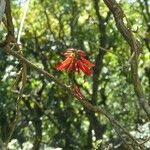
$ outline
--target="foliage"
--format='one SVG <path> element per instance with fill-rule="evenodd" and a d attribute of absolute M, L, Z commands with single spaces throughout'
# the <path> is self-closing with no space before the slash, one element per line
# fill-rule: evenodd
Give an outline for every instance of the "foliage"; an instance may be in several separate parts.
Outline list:
<path fill-rule="evenodd" d="M 82 75 L 75 74 L 76 80 L 84 96 L 88 98 L 92 104 L 105 108 L 136 138 L 142 141 L 146 140 L 149 136 L 150 128 L 146 126 L 149 122 L 148 117 L 142 108 L 135 93 L 131 75 L 130 61 L 131 55 L 129 46 L 117 29 L 115 23 L 113 16 L 102 0 L 98 4 L 100 19 L 95 6 L 95 0 L 84 1 L 70 0 L 31 0 L 21 36 L 21 41 L 24 57 L 55 76 L 61 82 L 70 86 L 71 84 L 70 76 L 65 72 L 60 72 L 54 68 L 57 63 L 64 59 L 63 53 L 69 48 L 81 49 L 87 53 L 88 59 L 96 64 L 93 75 L 86 77 Z M 103 115 L 99 116 L 95 113 L 88 110 L 81 105 L 66 91 L 65 91 L 53 82 L 47 81 L 44 77 L 33 70 L 28 68 L 27 81 L 23 94 L 21 105 L 21 116 L 12 136 L 12 141 L 9 143 L 10 149 L 23 149 L 28 146 L 26 149 L 31 149 L 36 150 L 40 149 L 45 149 L 49 147 L 59 147 L 65 150 L 96 149 L 126 149 L 126 145 L 120 137 L 114 130 L 112 125 Z M 14 86 L 20 65 L 17 59 L 0 51 L 0 128 L 0 137 L 4 143 L 7 138 L 11 127 L 11 123 L 15 116 L 16 107 L 15 103 L 17 98 L 19 89 Z M 148 33 L 150 32 L 147 20 L 143 17 L 146 15 L 150 18 L 147 13 L 143 11 L 139 1 L 126 1 L 124 0 L 119 3 L 131 23 L 134 35 L 138 40 L 142 46 L 142 52 L 139 59 L 139 73 L 144 92 L 146 97 L 150 99 L 150 50 L 146 43 Z M 15 29 L 16 38 L 18 33 L 26 1 L 20 0 L 12 0 L 11 2 L 13 21 Z M 4 24 L 6 17 L 0 25 L 0 36 L 1 42 L 5 37 L 7 32 Z M 150 142 L 146 141 L 145 146 L 150 147 Z M 141 126 L 145 132 L 139 133 Z M 142 5 L 146 10 L 146 2 Z"/>

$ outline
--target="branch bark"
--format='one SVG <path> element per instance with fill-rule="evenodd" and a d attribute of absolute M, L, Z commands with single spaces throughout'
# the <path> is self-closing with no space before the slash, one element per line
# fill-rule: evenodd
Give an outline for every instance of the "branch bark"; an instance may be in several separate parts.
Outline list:
<path fill-rule="evenodd" d="M 6 17 L 7 21 L 6 19 L 7 22 L 6 23 L 7 33 L 5 41 L 4 41 L 0 43 L 0 47 L 2 47 L 9 43 L 10 42 L 15 42 L 14 37 L 14 28 L 12 20 L 11 9 L 10 4 L 10 0 L 7 0 L 6 2 L 5 11 Z"/>
<path fill-rule="evenodd" d="M 7 149 L 8 144 L 10 141 L 14 131 L 18 123 L 20 115 L 20 104 L 22 97 L 23 92 L 26 81 L 27 70 L 26 69 L 26 64 L 20 61 L 20 63 L 22 67 L 20 72 L 21 80 L 21 84 L 19 88 L 20 89 L 18 97 L 16 101 L 16 110 L 15 119 L 11 122 L 10 126 L 10 130 L 8 134 L 8 136 L 4 144 Z M 12 19 L 12 14 L 11 9 L 10 0 L 6 0 L 6 7 L 5 11 L 6 17 L 6 22 L 7 34 L 6 38 L 4 42 L 0 43 L 0 47 L 2 47 L 8 44 L 12 43 L 16 43 L 16 40 L 14 32 L 14 27 Z M 20 51 L 20 47 L 17 45 L 12 45 L 19 51 Z"/>
<path fill-rule="evenodd" d="M 145 96 L 143 91 L 139 76 L 138 71 L 138 60 L 141 49 L 141 47 L 139 43 L 135 38 L 133 35 L 132 30 L 131 32 L 131 27 L 130 23 L 126 17 L 126 16 L 123 11 L 119 4 L 114 0 L 103 0 L 104 2 L 113 14 L 115 19 L 116 25 L 119 31 L 130 46 L 131 48 L 131 56 L 134 52 L 135 54 L 131 62 L 131 71 L 133 82 L 134 90 L 139 101 L 140 106 L 141 106 L 147 115 L 150 120 L 150 107 L 148 103 L 148 101 Z M 125 18 L 127 22 L 127 26 L 124 22 L 124 20 Z"/>
<path fill-rule="evenodd" d="M 109 13 L 104 19 L 102 16 L 101 16 L 99 8 L 99 0 L 93 0 L 94 7 L 97 21 L 98 21 L 98 26 L 97 24 L 99 31 L 99 51 L 97 57 L 96 55 L 93 77 L 92 93 L 91 102 L 94 105 L 96 105 L 97 101 L 98 94 L 99 78 L 101 72 L 103 67 L 103 61 L 104 55 L 105 55 L 107 51 L 103 51 L 101 48 L 101 47 L 105 48 L 106 46 L 106 36 L 107 38 L 106 32 L 106 28 L 105 24 L 108 20 Z M 106 126 L 101 124 L 97 117 L 96 118 L 95 113 L 92 112 L 87 109 L 85 109 L 87 115 L 91 124 L 91 128 L 94 129 L 96 138 L 97 140 L 102 138 L 103 135 L 106 129 Z M 88 129 L 92 131 L 90 128 Z"/>
<path fill-rule="evenodd" d="M 98 88 L 99 84 L 98 79 L 99 81 L 99 76 L 103 67 L 103 60 L 104 56 L 106 53 L 106 51 L 104 51 L 100 48 L 102 47 L 105 48 L 106 46 L 106 31 L 105 20 L 100 14 L 99 9 L 99 5 L 98 0 L 94 0 L 94 6 L 96 14 L 98 21 L 99 24 L 98 25 L 100 35 L 99 38 L 99 52 L 95 60 L 95 64 L 93 76 L 93 85 L 92 89 L 93 87 L 92 91 L 93 89 L 92 100 L 92 104 L 96 104 L 97 96 Z"/>

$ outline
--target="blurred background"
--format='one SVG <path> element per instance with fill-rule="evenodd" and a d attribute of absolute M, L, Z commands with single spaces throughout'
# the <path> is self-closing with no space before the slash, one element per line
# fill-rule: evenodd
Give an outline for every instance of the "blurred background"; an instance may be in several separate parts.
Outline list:
<path fill-rule="evenodd" d="M 131 70 L 129 60 L 131 56 L 130 52 L 130 48 L 117 29 L 112 15 L 102 0 L 90 0 L 86 1 L 78 0 L 31 0 L 29 6 L 22 33 L 21 34 L 21 40 L 24 57 L 45 70 L 52 74 L 62 82 L 70 86 L 70 78 L 66 72 L 60 72 L 55 69 L 56 64 L 64 59 L 63 53 L 69 48 L 81 49 L 86 52 L 88 59 L 95 64 L 93 75 L 86 77 L 82 74 L 81 75 L 75 74 L 74 76 L 84 96 L 88 98 L 92 104 L 105 108 L 138 140 L 147 140 L 144 145 L 146 149 L 150 149 L 150 142 L 146 139 L 150 138 L 150 123 L 146 114 L 139 104 L 135 94 L 131 76 Z M 21 104 L 21 116 L 10 142 L 8 146 L 10 150 L 49 150 L 53 148 L 57 148 L 57 150 L 94 150 L 98 149 L 103 150 L 122 150 L 126 149 L 123 140 L 119 137 L 106 117 L 102 115 L 99 116 L 85 108 L 69 94 L 53 82 L 47 81 L 44 77 L 33 70 L 28 68 L 27 82 L 25 87 Z M 139 73 L 145 96 L 150 98 L 150 1 L 146 0 L 118 0 L 119 3 L 130 22 L 134 34 L 142 46 L 142 53 L 139 60 Z M 11 56 L 7 56 L 3 51 L 0 51 L 0 136 L 3 143 L 7 140 L 11 126 L 15 116 L 15 107 L 18 94 L 18 89 L 14 87 L 18 71 L 20 67 L 19 61 L 15 58 Z M 23 0 L 11 0 L 12 14 L 16 38 L 19 31 L 21 22 L 27 1 Z M 3 41 L 7 33 L 6 26 L 2 23 L 0 25 L 0 40 Z"/>

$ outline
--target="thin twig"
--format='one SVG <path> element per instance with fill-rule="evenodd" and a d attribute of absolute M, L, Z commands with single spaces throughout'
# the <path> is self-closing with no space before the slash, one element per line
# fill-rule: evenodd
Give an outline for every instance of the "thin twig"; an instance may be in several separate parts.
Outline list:
<path fill-rule="evenodd" d="M 108 49 L 101 46 L 97 43 L 95 42 L 89 41 L 89 44 L 90 42 L 93 46 L 94 45 L 101 50 L 105 52 L 111 53 L 114 54 L 108 47 Z"/>
<path fill-rule="evenodd" d="M 145 144 L 146 142 L 150 141 L 150 137 L 148 137 L 148 138 L 144 140 L 145 141 L 138 143 L 141 145 Z"/>
<path fill-rule="evenodd" d="M 125 68 L 130 65 L 135 56 L 135 52 L 133 52 L 131 56 L 127 62 L 121 67 L 122 68 L 120 69 Z"/>

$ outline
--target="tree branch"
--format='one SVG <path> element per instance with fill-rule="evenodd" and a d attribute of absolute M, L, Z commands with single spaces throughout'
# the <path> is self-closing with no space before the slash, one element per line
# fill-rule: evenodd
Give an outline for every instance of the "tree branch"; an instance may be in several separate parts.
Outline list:
<path fill-rule="evenodd" d="M 6 19 L 7 22 L 6 23 L 7 33 L 5 41 L 4 41 L 0 43 L 0 47 L 2 47 L 9 43 L 10 42 L 15 42 L 14 37 L 14 26 L 13 25 L 11 13 L 10 0 L 6 0 L 6 6 L 5 11 L 6 17 L 7 21 Z"/>
<path fill-rule="evenodd" d="M 6 149 L 8 145 L 8 144 L 10 141 L 14 131 L 16 127 L 19 120 L 20 114 L 20 104 L 22 97 L 23 92 L 26 81 L 27 70 L 26 69 L 26 64 L 21 61 L 20 62 L 20 63 L 22 67 L 20 72 L 21 80 L 22 84 L 21 84 L 19 93 L 16 103 L 16 112 L 14 121 L 12 121 L 10 127 L 10 131 L 6 140 L 5 143 Z M 7 34 L 6 38 L 4 42 L 0 43 L 0 47 L 2 47 L 8 44 L 12 43 L 16 43 L 16 41 L 14 31 L 14 27 L 12 19 L 12 15 L 11 11 L 10 0 L 6 0 L 6 7 L 5 11 L 6 17 L 6 22 Z M 19 45 L 13 44 L 13 48 L 15 47 L 19 52 L 20 50 L 20 49 Z M 20 54 L 22 54 L 21 51 Z"/>
<path fill-rule="evenodd" d="M 107 6 L 113 14 L 115 19 L 116 25 L 118 29 L 124 38 L 130 46 L 131 48 L 131 56 L 134 52 L 135 54 L 131 62 L 131 72 L 133 81 L 134 89 L 134 90 L 139 101 L 140 106 L 141 106 L 146 113 L 149 119 L 150 117 L 150 106 L 148 104 L 148 100 L 145 98 L 142 87 L 139 77 L 138 72 L 138 59 L 141 49 L 141 47 L 139 43 L 134 37 L 131 30 L 131 26 L 130 23 L 126 17 L 123 11 L 119 5 L 115 0 L 103 0 Z M 124 22 L 124 20 L 125 18 L 127 22 L 127 26 Z"/>
<path fill-rule="evenodd" d="M 60 80 L 55 78 L 55 77 L 44 70 L 40 68 L 39 68 L 35 65 L 29 61 L 21 55 L 14 51 L 10 49 L 8 45 L 3 49 L 3 50 L 10 55 L 11 55 L 17 58 L 21 61 L 25 63 L 28 67 L 33 69 L 37 71 L 39 74 L 43 74 L 46 79 L 47 77 L 47 80 L 51 82 L 52 81 L 53 81 L 60 86 L 70 94 L 76 98 L 77 98 L 78 101 L 88 109 L 92 111 L 93 112 L 100 114 L 102 114 L 109 119 L 109 120 L 112 124 L 113 126 L 114 124 L 121 130 L 122 130 L 123 133 L 126 134 L 129 139 L 130 139 L 131 143 L 136 143 L 134 144 L 138 147 L 142 147 L 141 146 L 135 138 L 131 135 L 130 134 L 125 128 L 121 126 L 119 122 L 114 119 L 108 112 L 101 108 L 91 104 L 89 101 L 89 100 L 81 98 L 70 88 L 64 84 L 60 82 Z"/>
<path fill-rule="evenodd" d="M 101 48 L 101 47 L 105 48 L 106 46 L 106 31 L 105 20 L 101 15 L 99 11 L 99 1 L 97 0 L 93 0 L 94 6 L 95 11 L 98 22 L 99 34 L 100 34 L 99 37 L 99 52 L 97 56 L 96 55 L 95 64 L 93 76 L 93 83 L 92 92 L 93 90 L 92 99 L 92 104 L 96 104 L 97 95 L 99 83 L 99 76 L 103 67 L 103 60 L 104 56 L 106 53 L 107 52 L 102 49 Z"/>

